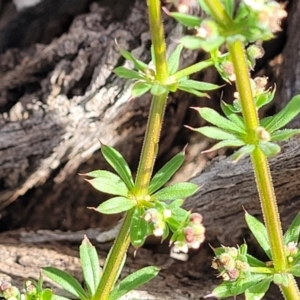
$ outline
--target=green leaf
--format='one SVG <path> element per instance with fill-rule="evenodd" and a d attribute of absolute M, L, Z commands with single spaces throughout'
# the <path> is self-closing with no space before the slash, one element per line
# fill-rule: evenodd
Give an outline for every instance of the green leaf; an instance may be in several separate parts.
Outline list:
<path fill-rule="evenodd" d="M 224 6 L 226 11 L 230 17 L 231 18 L 233 18 L 234 6 L 235 2 L 234 4 L 234 0 L 222 0 Z"/>
<path fill-rule="evenodd" d="M 62 287 L 62 288 L 81 300 L 87 300 L 90 298 L 89 297 L 80 284 L 74 277 L 67 273 L 63 271 L 53 267 L 44 267 L 43 269 L 43 273 L 49 278 Z"/>
<path fill-rule="evenodd" d="M 298 212 L 298 213 L 284 235 L 284 244 L 286 244 L 286 245 L 291 242 L 293 242 L 297 243 L 299 239 L 300 229 L 300 212 Z"/>
<path fill-rule="evenodd" d="M 266 264 L 265 263 L 261 261 L 249 254 L 246 254 L 247 258 L 247 261 L 251 267 L 266 267 Z"/>
<path fill-rule="evenodd" d="M 274 90 L 272 92 L 268 91 L 262 94 L 260 94 L 255 97 L 255 102 L 257 109 L 259 109 L 272 101 L 274 97 L 276 89 L 272 89 Z"/>
<path fill-rule="evenodd" d="M 160 270 L 159 268 L 152 266 L 148 266 L 136 271 L 123 279 L 119 285 L 111 292 L 108 299 L 111 300 L 116 300 L 118 299 L 122 296 L 133 290 L 146 283 L 152 279 L 157 275 Z"/>
<path fill-rule="evenodd" d="M 245 145 L 245 143 L 241 140 L 236 139 L 234 140 L 227 140 L 219 142 L 209 149 L 201 152 L 201 153 L 205 153 L 213 151 L 226 147 L 239 147 Z"/>
<path fill-rule="evenodd" d="M 300 134 L 300 129 L 285 129 L 281 130 L 278 130 L 272 133 L 271 136 L 271 141 L 283 141 L 287 140 L 295 135 Z"/>
<path fill-rule="evenodd" d="M 70 300 L 70 299 L 65 297 L 54 294 L 54 296 L 53 294 L 51 300 Z"/>
<path fill-rule="evenodd" d="M 148 193 L 151 195 L 152 194 L 160 188 L 167 182 L 169 181 L 169 180 L 182 165 L 184 161 L 185 156 L 184 152 L 181 152 L 176 155 L 159 170 L 153 177 L 149 185 Z"/>
<path fill-rule="evenodd" d="M 244 146 L 235 152 L 231 157 L 232 158 L 234 162 L 236 162 L 241 159 L 241 158 L 250 154 L 254 151 L 255 147 L 254 145 L 246 145 Z"/>
<path fill-rule="evenodd" d="M 300 264 L 296 264 L 289 269 L 289 273 L 295 276 L 296 277 L 300 277 Z"/>
<path fill-rule="evenodd" d="M 43 290 L 41 294 L 41 300 L 51 300 L 53 296 L 53 293 L 51 289 L 47 288 Z"/>
<path fill-rule="evenodd" d="M 120 177 L 108 171 L 101 170 L 97 170 L 98 176 L 95 178 L 90 180 L 86 180 L 97 190 L 105 193 L 127 197 L 129 192 L 127 187 Z M 88 173 L 85 175 L 89 176 Z"/>
<path fill-rule="evenodd" d="M 258 300 L 263 299 L 263 297 L 268 290 L 272 281 L 272 277 L 271 276 L 262 280 L 249 288 L 245 291 L 245 299 L 248 300 Z"/>
<path fill-rule="evenodd" d="M 174 200 L 177 199 L 186 198 L 192 195 L 197 191 L 199 187 L 195 184 L 187 182 L 181 182 L 183 183 L 179 183 L 172 185 L 168 186 L 160 190 L 151 196 L 151 198 L 160 201 Z"/>
<path fill-rule="evenodd" d="M 83 272 L 84 279 L 87 287 L 91 295 L 95 295 L 94 294 L 100 281 L 100 274 L 101 270 L 99 264 L 99 260 L 96 249 L 95 248 L 90 242 L 87 237 L 88 236 L 84 236 L 84 238 L 81 244 L 79 249 L 81 265 Z"/>
<path fill-rule="evenodd" d="M 154 95 L 158 96 L 166 92 L 167 92 L 167 91 L 166 87 L 158 84 L 154 84 L 154 86 L 153 84 L 150 91 L 152 95 Z"/>
<path fill-rule="evenodd" d="M 127 163 L 123 157 L 118 151 L 111 147 L 110 147 L 103 144 L 101 146 L 101 151 L 105 159 L 113 168 L 119 175 L 124 182 L 130 191 L 131 190 L 132 190 L 134 186 L 132 175 L 129 167 Z"/>
<path fill-rule="evenodd" d="M 145 221 L 144 216 L 144 212 L 142 208 L 136 208 L 131 222 L 130 231 L 130 237 L 132 245 L 136 248 L 137 248 L 141 247 L 144 243 L 147 236 L 148 228 L 148 223 Z"/>
<path fill-rule="evenodd" d="M 132 89 L 131 93 L 133 98 L 139 97 L 141 96 L 150 90 L 152 86 L 152 84 L 144 82 L 137 81 L 132 87 Z"/>
<path fill-rule="evenodd" d="M 289 285 L 289 277 L 288 277 L 289 275 L 285 273 L 275 273 L 273 276 L 273 282 L 278 285 L 282 286 L 282 285 L 286 287 Z"/>
<path fill-rule="evenodd" d="M 260 141 L 258 146 L 264 154 L 266 157 L 270 157 L 274 156 L 279 153 L 281 149 L 279 145 L 274 143 L 268 142 L 264 142 Z"/>
<path fill-rule="evenodd" d="M 263 223 L 262 223 L 254 217 L 249 214 L 246 211 L 245 216 L 245 218 L 248 226 L 257 241 L 268 257 L 272 260 L 271 252 L 270 249 L 270 245 L 267 233 L 267 231 Z"/>
<path fill-rule="evenodd" d="M 237 132 L 238 136 L 242 135 L 242 136 L 246 134 L 246 132 L 233 122 L 225 118 L 218 113 L 214 110 L 210 108 L 206 107 L 202 107 L 204 108 L 195 108 L 199 113 L 202 118 L 214 125 L 229 132 L 236 134 Z"/>
<path fill-rule="evenodd" d="M 236 135 L 230 133 L 222 129 L 216 127 L 210 126 L 206 126 L 198 128 L 194 128 L 186 126 L 186 127 L 191 129 L 192 130 L 199 132 L 207 137 L 219 140 L 234 140 L 237 138 Z"/>
<path fill-rule="evenodd" d="M 199 97 L 208 97 L 208 94 L 200 92 L 194 89 L 190 88 L 179 87 L 181 88 L 178 88 L 182 91 L 184 91 L 191 94 L 196 96 Z"/>
<path fill-rule="evenodd" d="M 200 3 L 201 8 L 207 15 L 212 16 L 212 14 L 210 10 L 205 1 L 206 0 L 198 0 L 199 5 Z"/>
<path fill-rule="evenodd" d="M 184 80 L 179 82 L 178 85 L 178 87 L 179 89 L 186 88 L 190 89 L 189 88 L 201 91 L 211 91 L 220 88 L 220 86 L 213 84 L 210 83 L 193 80 L 187 79 L 189 80 Z"/>
<path fill-rule="evenodd" d="M 104 214 L 114 214 L 127 211 L 134 207 L 136 205 L 135 201 L 132 200 L 124 197 L 114 197 L 102 203 L 98 206 L 96 210 Z"/>
<path fill-rule="evenodd" d="M 268 132 L 272 133 L 276 130 L 280 129 L 281 128 L 287 124 L 299 114 L 300 110 L 300 95 L 297 95 L 292 98 L 289 102 L 280 112 L 273 116 L 269 119 L 267 119 L 268 121 L 266 125 L 263 125 Z M 261 123 L 262 125 L 265 121 L 264 122 L 262 118 Z"/>
<path fill-rule="evenodd" d="M 124 67 L 121 66 L 114 69 L 114 73 L 118 75 L 119 77 L 127 79 L 144 79 L 144 76 L 143 76 L 139 73 L 133 70 L 128 69 Z"/>
<path fill-rule="evenodd" d="M 177 21 L 183 25 L 188 27 L 192 27 L 193 28 L 200 25 L 201 21 L 202 21 L 201 18 L 187 14 L 185 14 L 177 12 L 173 12 L 169 14 L 172 17 Z"/>
<path fill-rule="evenodd" d="M 141 71 L 142 72 L 148 67 L 145 63 L 137 59 L 129 52 L 122 48 L 118 45 L 117 45 L 122 56 L 126 59 L 132 62 L 137 70 Z"/>
<path fill-rule="evenodd" d="M 238 126 L 244 131 L 245 131 L 245 127 L 244 122 L 242 117 L 238 115 L 233 111 L 231 109 L 231 105 L 228 104 L 223 101 L 221 101 L 221 108 L 226 117 L 233 122 Z"/>
<path fill-rule="evenodd" d="M 168 59 L 168 67 L 169 75 L 173 75 L 178 69 L 180 61 L 180 57 L 183 47 L 180 43 L 173 52 Z"/>

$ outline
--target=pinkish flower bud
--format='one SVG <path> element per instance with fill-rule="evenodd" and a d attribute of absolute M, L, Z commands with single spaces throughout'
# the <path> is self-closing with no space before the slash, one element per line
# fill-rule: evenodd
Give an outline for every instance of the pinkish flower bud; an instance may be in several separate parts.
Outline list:
<path fill-rule="evenodd" d="M 181 252 L 186 253 L 188 253 L 188 245 L 184 242 L 180 241 L 176 241 L 174 244 L 174 246 L 173 251 L 177 253 Z"/>
<path fill-rule="evenodd" d="M 268 131 L 264 128 L 260 126 L 258 128 L 257 126 L 256 132 L 258 139 L 264 142 L 270 141 L 271 137 Z"/>
<path fill-rule="evenodd" d="M 219 257 L 219 259 L 225 269 L 230 270 L 234 268 L 235 268 L 235 262 L 233 258 L 229 255 L 226 253 L 222 253 Z"/>
<path fill-rule="evenodd" d="M 231 269 L 233 270 L 228 270 L 227 272 L 228 276 L 229 274 L 230 280 L 234 281 L 238 279 L 240 274 L 240 271 L 236 269 Z"/>
<path fill-rule="evenodd" d="M 221 67 L 223 70 L 225 74 L 228 78 L 230 81 L 234 81 L 236 80 L 236 76 L 234 71 L 234 67 L 231 61 L 224 61 L 221 65 Z"/>
<path fill-rule="evenodd" d="M 256 45 L 252 45 L 248 47 L 246 51 L 250 58 L 251 57 L 253 59 L 258 59 L 263 57 L 265 53 L 264 49 L 260 46 Z"/>
<path fill-rule="evenodd" d="M 203 216 L 201 214 L 197 213 L 192 213 L 190 216 L 190 222 L 196 225 L 199 224 L 201 224 L 203 220 Z"/>

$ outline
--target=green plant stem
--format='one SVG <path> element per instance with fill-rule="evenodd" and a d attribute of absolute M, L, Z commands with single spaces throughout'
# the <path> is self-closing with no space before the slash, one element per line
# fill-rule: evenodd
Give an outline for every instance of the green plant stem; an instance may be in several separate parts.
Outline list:
<path fill-rule="evenodd" d="M 140 160 L 133 193 L 138 198 L 142 198 L 147 195 L 149 183 L 152 175 L 152 172 L 156 157 L 158 148 L 158 144 L 167 100 L 168 92 L 165 92 L 157 96 L 153 96 L 149 114 L 145 136 Z M 134 209 L 130 209 L 126 214 L 120 231 L 114 243 L 104 269 L 100 283 L 92 300 L 107 300 L 112 289 L 116 281 L 130 242 L 129 231 Z M 156 79 L 163 84 L 168 78 L 168 72 L 166 56 L 166 49 L 161 14 L 161 6 L 159 0 L 148 0 L 149 20 L 156 65 Z"/>
<path fill-rule="evenodd" d="M 258 147 L 256 147 L 251 156 L 255 177 L 265 224 L 267 230 L 274 267 L 275 271 L 279 273 L 285 272 L 287 267 L 282 231 L 278 208 L 270 171 L 266 157 Z M 254 142 L 255 138 L 255 131 L 259 124 L 259 122 L 250 84 L 249 70 L 248 70 L 244 47 L 242 41 L 237 41 L 228 44 L 229 52 L 233 63 L 236 76 L 236 83 L 246 127 L 250 141 Z M 281 289 L 286 299 L 291 300 L 299 299 L 300 297 L 297 285 L 294 278 L 290 276 L 289 287 L 282 287 Z"/>
<path fill-rule="evenodd" d="M 230 18 L 221 2 L 218 0 L 205 0 L 205 2 L 215 20 L 220 24 L 224 26 L 229 25 L 232 23 L 231 18 Z"/>
<path fill-rule="evenodd" d="M 122 267 L 122 263 L 127 251 L 130 242 L 129 231 L 131 220 L 135 209 L 132 209 L 126 213 L 122 226 L 114 243 L 111 249 L 110 255 L 109 255 L 105 264 L 100 282 L 94 295 L 93 296 L 92 300 L 107 300 L 110 293 L 116 281 L 119 274 L 120 268 Z"/>

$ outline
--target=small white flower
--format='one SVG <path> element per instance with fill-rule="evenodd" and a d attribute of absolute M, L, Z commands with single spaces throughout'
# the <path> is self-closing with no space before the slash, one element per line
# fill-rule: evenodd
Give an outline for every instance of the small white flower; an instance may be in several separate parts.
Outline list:
<path fill-rule="evenodd" d="M 188 253 L 188 245 L 184 242 L 180 241 L 176 241 L 174 244 L 174 246 L 173 251 L 177 253 L 181 252 L 186 253 Z"/>
<path fill-rule="evenodd" d="M 251 8 L 256 11 L 259 11 L 263 9 L 265 5 L 265 1 L 263 0 L 244 0 L 244 3 Z"/>

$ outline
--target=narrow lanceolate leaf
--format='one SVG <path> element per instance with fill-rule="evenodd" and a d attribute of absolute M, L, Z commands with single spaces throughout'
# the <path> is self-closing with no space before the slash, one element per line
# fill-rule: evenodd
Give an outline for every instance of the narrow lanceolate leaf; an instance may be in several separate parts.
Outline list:
<path fill-rule="evenodd" d="M 148 228 L 148 224 L 145 220 L 144 217 L 144 213 L 143 209 L 139 208 L 136 208 L 131 222 L 130 231 L 130 238 L 132 245 L 136 248 L 137 248 L 141 247 L 144 243 L 147 236 Z"/>
<path fill-rule="evenodd" d="M 150 90 L 152 85 L 150 83 L 142 82 L 137 82 L 133 85 L 131 93 L 133 98 L 141 96 Z"/>
<path fill-rule="evenodd" d="M 224 43 L 225 39 L 224 37 L 218 37 L 213 40 L 207 40 L 194 36 L 184 36 L 184 37 L 180 39 L 180 43 L 182 43 L 184 47 L 188 48 L 189 49 L 196 50 L 201 48 L 205 51 L 207 52 L 211 52 L 213 50 L 217 49 Z"/>
<path fill-rule="evenodd" d="M 268 290 L 271 282 L 272 282 L 272 276 L 270 276 L 266 278 L 257 283 L 249 288 L 245 291 L 245 299 L 248 300 L 258 300 L 263 299 L 263 298 L 265 294 Z"/>
<path fill-rule="evenodd" d="M 220 86 L 213 84 L 210 83 L 193 80 L 187 79 L 189 80 L 180 81 L 178 84 L 178 88 L 189 88 L 201 91 L 211 91 L 220 88 Z"/>
<path fill-rule="evenodd" d="M 245 145 L 245 143 L 241 140 L 236 139 L 234 140 L 227 140 L 219 142 L 209 149 L 201 152 L 201 153 L 205 153 L 213 151 L 226 147 L 239 147 Z"/>
<path fill-rule="evenodd" d="M 120 177 L 108 171 L 101 170 L 97 170 L 98 175 L 97 177 L 90 180 L 86 180 L 97 190 L 106 193 L 114 195 L 117 195 L 126 197 L 128 194 L 128 189 L 124 182 L 122 181 Z M 89 172 L 85 175 L 89 176 Z"/>
<path fill-rule="evenodd" d="M 146 283 L 155 277 L 158 273 L 160 269 L 156 267 L 152 266 L 148 266 L 137 271 L 124 278 L 121 282 L 110 294 L 108 299 L 111 300 L 116 300 L 120 298 L 122 296 L 133 290 Z"/>
<path fill-rule="evenodd" d="M 300 113 L 300 95 L 298 95 L 293 97 L 285 107 L 278 113 L 269 119 L 268 120 L 267 124 L 264 126 L 266 130 L 272 133 L 276 130 L 280 129 L 281 128 L 287 124 L 293 119 Z"/>
<path fill-rule="evenodd" d="M 268 238 L 267 231 L 263 223 L 262 223 L 254 217 L 249 214 L 246 212 L 245 214 L 245 218 L 248 226 L 257 241 L 266 254 L 272 260 L 270 248 L 270 244 Z"/>
<path fill-rule="evenodd" d="M 233 122 L 238 126 L 244 131 L 245 131 L 245 126 L 242 117 L 238 115 L 230 108 L 233 106 L 226 103 L 223 101 L 221 101 L 221 108 L 226 117 Z"/>
<path fill-rule="evenodd" d="M 186 198 L 192 195 L 197 191 L 199 187 L 195 184 L 187 182 L 182 182 L 184 183 L 179 183 L 172 185 L 166 187 L 153 194 L 151 198 L 155 200 L 162 201 L 179 199 L 184 198 Z"/>
<path fill-rule="evenodd" d="M 236 133 L 240 136 L 241 135 L 245 135 L 245 131 L 233 122 L 225 118 L 218 113 L 214 110 L 210 108 L 204 107 L 202 108 L 195 108 L 199 113 L 203 119 L 204 119 L 208 122 L 220 128 L 232 133 Z"/>
<path fill-rule="evenodd" d="M 299 239 L 300 229 L 300 212 L 298 212 L 298 213 L 284 235 L 284 243 L 287 244 L 290 242 L 294 242 L 297 243 Z"/>
<path fill-rule="evenodd" d="M 150 195 L 152 194 L 160 188 L 167 182 L 169 181 L 169 180 L 182 165 L 184 161 L 184 156 L 185 158 L 184 152 L 181 152 L 176 155 L 168 162 L 155 174 L 150 183 L 149 187 L 148 192 Z"/>
<path fill-rule="evenodd" d="M 268 142 L 260 142 L 258 146 L 264 154 L 266 157 L 270 157 L 274 156 L 279 153 L 281 149 L 279 145 L 274 143 Z"/>
<path fill-rule="evenodd" d="M 118 75 L 119 77 L 127 79 L 144 79 L 144 77 L 139 73 L 133 70 L 128 69 L 124 67 L 121 66 L 114 69 L 114 73 Z"/>
<path fill-rule="evenodd" d="M 143 72 L 147 67 L 147 65 L 143 62 L 137 59 L 129 52 L 122 48 L 118 45 L 117 45 L 122 56 L 126 59 L 132 62 L 137 70 L 141 71 Z"/>
<path fill-rule="evenodd" d="M 178 87 L 178 89 L 179 89 L 186 92 L 194 95 L 198 97 L 209 97 L 208 94 L 201 92 L 200 92 L 197 90 L 190 88 Z"/>
<path fill-rule="evenodd" d="M 81 265 L 83 272 L 84 279 L 87 287 L 90 293 L 90 296 L 94 294 L 98 285 L 100 281 L 100 272 L 101 270 L 99 264 L 99 260 L 96 249 L 95 248 L 90 242 L 86 236 L 84 236 L 84 238 L 80 247 L 80 257 Z"/>
<path fill-rule="evenodd" d="M 199 26 L 202 20 L 198 17 L 187 14 L 185 14 L 177 12 L 173 12 L 169 14 L 172 17 L 180 23 L 185 26 L 190 27 L 194 27 Z"/>
<path fill-rule="evenodd" d="M 300 129 L 285 129 L 281 130 L 278 130 L 272 133 L 271 136 L 271 141 L 283 141 L 287 140 L 295 135 L 300 134 Z"/>
<path fill-rule="evenodd" d="M 102 203 L 98 206 L 96 210 L 104 214 L 114 214 L 127 211 L 136 205 L 135 201 L 132 200 L 124 197 L 114 197 Z"/>
<path fill-rule="evenodd" d="M 111 147 L 102 144 L 101 147 L 101 151 L 105 159 L 114 169 L 117 172 L 128 188 L 130 190 L 132 190 L 134 186 L 132 175 L 129 167 L 127 163 L 123 157 L 118 151 Z"/>
<path fill-rule="evenodd" d="M 210 138 L 220 140 L 235 140 L 237 137 L 235 135 L 224 130 L 216 127 L 210 126 L 206 126 L 198 128 L 194 128 L 187 126 L 186 127 L 191 129 L 192 130 L 199 132 L 204 135 Z"/>
<path fill-rule="evenodd" d="M 289 273 L 297 277 L 300 277 L 300 264 L 297 264 L 293 266 L 289 269 Z"/>
<path fill-rule="evenodd" d="M 168 67 L 169 75 L 173 75 L 178 69 L 180 61 L 180 57 L 183 47 L 180 43 L 173 52 L 168 59 Z"/>
<path fill-rule="evenodd" d="M 235 163 L 236 162 L 240 160 L 240 159 L 250 154 L 254 151 L 255 147 L 254 145 L 246 145 L 244 146 L 235 152 L 231 157 Z"/>
<path fill-rule="evenodd" d="M 82 300 L 86 300 L 90 298 L 89 297 L 80 284 L 74 277 L 67 273 L 63 271 L 53 267 L 47 267 L 43 268 L 43 273 L 49 278 L 62 287 L 63 289 L 67 291 L 73 295 L 77 298 Z"/>

